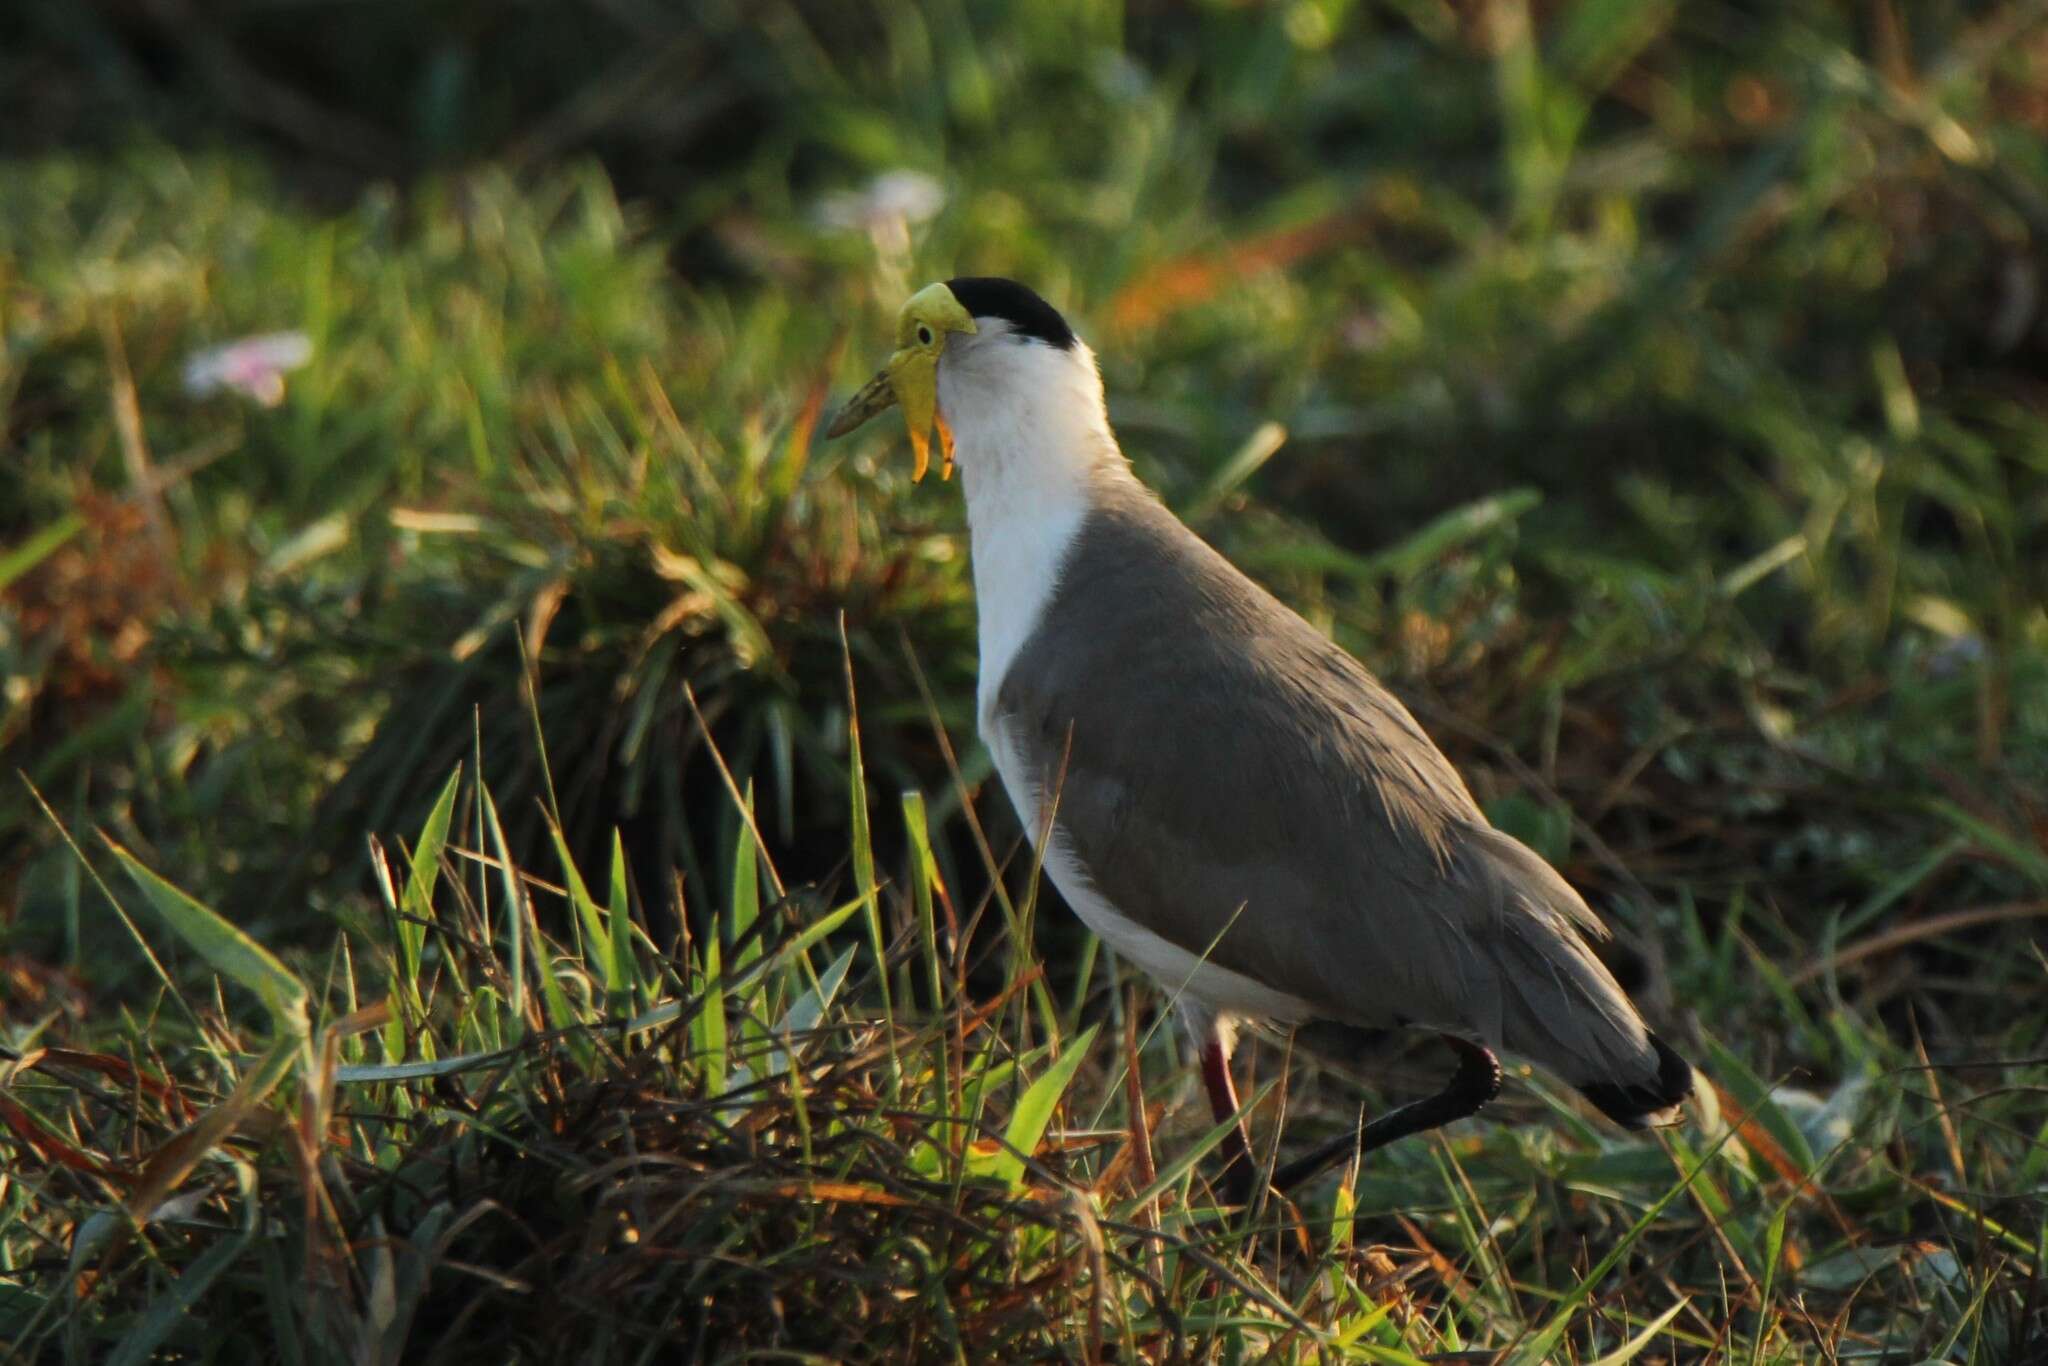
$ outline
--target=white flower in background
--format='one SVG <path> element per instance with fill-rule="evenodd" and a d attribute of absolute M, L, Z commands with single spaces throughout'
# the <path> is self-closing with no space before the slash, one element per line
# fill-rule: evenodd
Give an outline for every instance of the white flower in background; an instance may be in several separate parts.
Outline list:
<path fill-rule="evenodd" d="M 185 389 L 192 397 L 203 397 L 224 389 L 240 393 L 266 408 L 278 406 L 284 398 L 286 373 L 303 366 L 311 359 L 312 343 L 306 334 L 297 330 L 248 336 L 194 353 L 186 362 L 184 376 Z"/>
<path fill-rule="evenodd" d="M 1983 661 L 1989 652 L 1986 641 L 1979 635 L 1967 632 L 1947 639 L 1927 657 L 1926 666 L 1929 675 L 1938 679 L 1949 679 L 1968 672 Z"/>
<path fill-rule="evenodd" d="M 909 251 L 909 229 L 936 216 L 946 203 L 946 191 L 935 178 L 915 170 L 899 169 L 877 175 L 864 190 L 837 192 L 821 197 L 816 209 L 817 221 L 829 228 L 866 231 L 880 251 L 894 255 Z"/>

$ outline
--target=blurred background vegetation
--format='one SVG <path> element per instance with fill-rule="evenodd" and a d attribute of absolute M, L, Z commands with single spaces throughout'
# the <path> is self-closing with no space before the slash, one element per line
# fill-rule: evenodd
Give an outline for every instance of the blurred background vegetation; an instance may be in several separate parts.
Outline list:
<path fill-rule="evenodd" d="M 0 988 L 10 1024 L 71 1028 L 141 960 L 98 934 L 79 872 L 15 771 L 79 829 L 98 825 L 273 944 L 315 943 L 370 905 L 364 837 L 414 831 L 455 762 L 480 751 L 517 851 L 548 863 L 539 796 L 551 778 L 575 849 L 601 852 L 621 826 L 643 896 L 670 882 L 723 897 L 735 821 L 692 705 L 760 803 L 766 837 L 795 878 L 846 890 L 846 636 L 874 786 L 931 791 L 950 878 L 977 885 L 940 730 L 974 782 L 973 621 L 957 497 L 909 478 L 890 432 L 822 445 L 817 415 L 872 368 L 907 289 L 956 272 L 1016 275 L 1063 307 L 1102 357 L 1115 423 L 1140 470 L 1199 529 L 1391 681 L 1466 770 L 1494 817 L 1558 862 L 1634 940 L 1633 976 L 1665 1019 L 1734 1037 L 1755 1072 L 1830 1084 L 1877 1065 L 1837 1012 L 1852 1009 L 1945 1056 L 2039 1053 L 2047 1010 L 2035 940 L 2048 881 L 2048 6 L 2031 0 L 1364 0 L 773 2 L 29 1 L 0 16 Z M 186 361 L 207 346 L 284 328 L 312 343 L 277 405 L 187 390 Z"/>
<path fill-rule="evenodd" d="M 543 837 L 522 643 L 578 848 L 603 848 L 621 823 L 652 885 L 730 845 L 730 805 L 697 744 L 686 682 L 804 876 L 831 877 L 844 846 L 839 614 L 863 671 L 871 765 L 885 783 L 948 790 L 910 661 L 918 660 L 972 775 L 972 622 L 954 497 L 908 486 L 887 438 L 819 446 L 812 419 L 872 363 L 905 288 L 958 271 L 1024 277 L 1072 313 L 1103 356 L 1116 422 L 1139 466 L 1208 535 L 1401 685 L 1509 822 L 1622 910 L 1763 903 L 1796 948 L 1854 907 L 2013 901 L 2039 883 L 2048 757 L 2048 430 L 2040 239 L 2048 220 L 2048 49 L 2038 4 L 974 4 L 191 4 L 15 5 L 0 22 L 0 276 L 4 337 L 5 755 L 65 810 L 112 827 L 271 932 L 363 892 L 363 834 L 413 827 L 450 766 L 480 740 L 523 849 Z M 0 799 L 9 941 L 77 967 L 76 880 L 17 780 Z M 181 367 L 200 347 L 274 329 L 303 329 L 314 353 L 276 408 L 184 391 Z"/>

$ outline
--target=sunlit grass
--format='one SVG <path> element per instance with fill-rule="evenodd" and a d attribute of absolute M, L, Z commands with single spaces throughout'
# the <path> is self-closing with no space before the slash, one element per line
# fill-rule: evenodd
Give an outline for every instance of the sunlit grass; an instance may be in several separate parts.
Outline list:
<path fill-rule="evenodd" d="M 1903 1343 L 2009 1343 L 2040 1255 L 2040 1229 L 1989 1192 L 2024 1189 L 2038 1163 L 2019 1097 L 1934 1070 L 1850 1011 L 1834 1027 L 1865 1063 L 1830 1096 L 1775 1089 L 1718 1046 L 1704 1057 L 1723 1103 L 1656 1142 L 1618 1137 L 1539 1086 L 1546 1102 L 1378 1155 L 1350 1182 L 1268 1206 L 1253 1225 L 1219 1220 L 1204 1178 L 1218 1133 L 1194 1117 L 1169 1032 L 1116 1028 L 1034 1005 L 1035 954 L 951 931 L 982 908 L 956 904 L 919 855 L 871 899 L 770 894 L 781 878 L 750 833 L 733 847 L 732 898 L 666 945 L 618 850 L 607 869 L 527 870 L 507 861 L 495 800 L 467 767 L 454 773 L 408 853 L 371 851 L 384 915 L 287 964 L 112 843 L 83 861 L 101 898 L 127 879 L 148 909 L 121 919 L 169 972 L 151 1012 L 88 1048 L 34 1045 L 8 1064 L 4 1120 L 24 1161 L 7 1183 L 5 1320 L 20 1359 L 75 1353 L 135 1362 L 222 1341 L 208 1323 L 258 1324 L 274 1359 L 319 1362 L 442 1344 L 468 1354 L 624 1357 L 666 1346 L 973 1360 L 1118 1349 L 1141 1358 L 1401 1361 L 1478 1347 L 1530 1361 L 1703 1353 L 1766 1361 Z M 1290 1104 L 1328 1105 L 1330 1090 L 1297 1081 Z"/>

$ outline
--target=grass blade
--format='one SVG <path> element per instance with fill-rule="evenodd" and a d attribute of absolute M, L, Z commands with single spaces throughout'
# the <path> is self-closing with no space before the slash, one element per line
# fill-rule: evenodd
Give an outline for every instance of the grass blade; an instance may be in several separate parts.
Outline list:
<path fill-rule="evenodd" d="M 705 941 L 702 985 L 705 998 L 698 1010 L 693 1026 L 695 1049 L 702 1067 L 704 1092 L 708 1098 L 724 1094 L 729 1076 L 726 987 L 722 970 L 721 945 L 715 935 Z"/>
<path fill-rule="evenodd" d="M 611 865 L 606 916 L 609 937 L 606 950 L 608 956 L 610 993 L 607 1005 L 608 1012 L 614 1016 L 622 1016 L 630 1010 L 636 991 L 644 991 L 646 984 L 637 980 L 632 953 L 633 925 L 631 915 L 626 862 L 621 834 L 615 826 L 613 833 Z"/>
<path fill-rule="evenodd" d="M 851 861 L 856 889 L 861 893 L 882 997 L 884 1019 L 889 1025 L 890 1046 L 893 1052 L 894 1016 L 887 962 L 887 950 L 876 887 L 871 824 L 851 654 L 842 613 L 840 631 L 848 706 L 847 731 Z"/>
<path fill-rule="evenodd" d="M 754 792 L 750 781 L 745 792 L 743 817 L 737 834 L 733 856 L 731 895 L 729 905 L 729 941 L 738 946 L 734 959 L 735 969 L 742 968 L 751 963 L 761 952 L 758 938 L 748 935 L 760 913 L 759 865 L 753 829 Z"/>
<path fill-rule="evenodd" d="M 281 1034 L 302 1039 L 309 1033 L 307 988 L 276 957 L 229 921 L 153 872 L 105 833 L 100 836 L 165 922 L 216 970 L 254 993 L 264 1004 Z"/>
<path fill-rule="evenodd" d="M 463 767 L 458 763 L 435 801 L 412 853 L 409 874 L 403 894 L 397 928 L 402 970 L 413 1004 L 418 1005 L 417 987 L 427 925 L 433 917 L 432 903 Z"/>
<path fill-rule="evenodd" d="M 783 1037 L 805 1034 L 817 1028 L 829 1009 L 849 970 L 856 952 L 855 947 L 849 946 L 821 974 L 818 982 L 794 1002 L 775 1027 L 774 1033 Z"/>
<path fill-rule="evenodd" d="M 60 548 L 85 525 L 83 515 L 71 511 L 32 535 L 19 546 L 0 555 L 0 591 L 4 589 Z"/>
<path fill-rule="evenodd" d="M 1214 514 L 1228 498 L 1270 460 L 1284 446 L 1288 433 L 1286 427 L 1277 422 L 1267 421 L 1259 426 L 1209 481 L 1186 510 L 1184 516 L 1189 523 L 1200 523 Z"/>
<path fill-rule="evenodd" d="M 1014 1189 L 1022 1186 L 1025 1168 L 1023 1156 L 1035 1152 L 1066 1090 L 1085 1058 L 1099 1029 L 1099 1024 L 1091 1026 L 1072 1043 L 1056 1062 L 1027 1087 L 1012 1114 L 1004 1136 L 1011 1151 L 1003 1151 L 993 1162 L 994 1173 Z"/>
<path fill-rule="evenodd" d="M 525 1035 L 527 1025 L 525 969 L 527 917 L 524 913 L 524 898 L 505 838 L 494 800 L 479 774 L 479 787 L 484 815 L 499 873 L 504 907 L 503 918 L 509 940 L 506 976 L 510 984 L 509 1010 L 512 1018 L 511 1039 Z"/>
<path fill-rule="evenodd" d="M 1588 1363 L 1587 1366 L 1623 1366 L 1636 1359 L 1691 1301 L 1682 1297 L 1643 1329 L 1615 1350 Z"/>
<path fill-rule="evenodd" d="M 564 872 L 564 880 L 581 934 L 583 958 L 586 964 L 594 964 L 608 999 L 625 989 L 625 982 L 614 974 L 613 956 L 609 950 L 611 936 L 602 913 L 576 866 L 560 829 L 550 822 L 550 833 Z"/>

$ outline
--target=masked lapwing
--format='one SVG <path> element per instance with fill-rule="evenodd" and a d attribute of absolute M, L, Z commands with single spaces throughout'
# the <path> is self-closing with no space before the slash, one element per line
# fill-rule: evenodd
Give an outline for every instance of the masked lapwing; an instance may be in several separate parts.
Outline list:
<path fill-rule="evenodd" d="M 1629 1128 L 1671 1122 L 1694 1084 L 1690 1066 L 1652 1032 L 1587 941 L 1605 932 L 1580 895 L 1536 853 L 1490 824 L 1454 768 L 1399 701 L 1370 672 L 1192 533 L 1133 474 L 1108 423 L 1096 359 L 1058 311 L 1024 285 L 998 278 L 958 278 L 919 290 L 900 310 L 894 355 L 830 425 L 836 437 L 893 405 L 905 411 L 920 478 L 935 434 L 947 474 L 958 463 L 966 506 L 979 632 L 978 724 L 1003 784 L 1056 887 L 1096 935 L 1174 994 L 1219 1122 L 1239 1112 L 1229 1065 L 1237 1021 L 1432 1030 L 1459 1056 L 1450 1085 L 1278 1170 L 1282 1189 L 1342 1157 L 1476 1113 L 1502 1084 L 1496 1048 L 1540 1064 Z M 1249 1195 L 1250 1153 L 1239 1126 L 1226 1146 L 1233 1192 Z"/>

